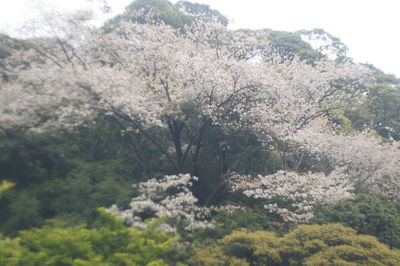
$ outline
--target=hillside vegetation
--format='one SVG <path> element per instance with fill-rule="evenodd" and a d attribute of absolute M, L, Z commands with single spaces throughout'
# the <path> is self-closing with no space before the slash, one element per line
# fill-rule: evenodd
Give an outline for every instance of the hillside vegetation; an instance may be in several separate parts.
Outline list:
<path fill-rule="evenodd" d="M 19 39 L 0 34 L 0 265 L 399 265 L 400 252 L 400 80 L 372 66 L 354 63 L 340 39 L 320 29 L 294 32 L 244 29 L 229 31 L 227 17 L 205 5 L 183 1 L 173 4 L 165 0 L 136 0 L 127 7 L 124 13 L 106 21 L 101 28 L 94 28 L 87 17 L 77 14 L 43 14 L 43 30 L 48 35 Z"/>

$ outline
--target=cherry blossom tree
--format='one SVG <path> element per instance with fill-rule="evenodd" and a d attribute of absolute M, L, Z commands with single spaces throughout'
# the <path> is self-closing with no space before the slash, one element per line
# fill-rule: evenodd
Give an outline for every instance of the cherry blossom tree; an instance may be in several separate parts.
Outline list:
<path fill-rule="evenodd" d="M 334 169 L 346 169 L 342 172 L 298 174 L 289 172 L 280 172 L 273 176 L 259 177 L 254 186 L 241 180 L 246 195 L 258 195 L 250 191 L 260 189 L 264 198 L 275 196 L 288 197 L 298 202 L 291 206 L 300 210 L 288 212 L 285 219 L 306 221 L 311 216 L 307 210 L 317 202 L 330 203 L 336 192 L 339 199 L 349 196 L 349 187 L 379 186 L 378 180 L 390 179 L 383 190 L 390 190 L 398 175 L 398 149 L 393 146 L 375 143 L 363 145 L 363 136 L 348 137 L 331 133 L 323 134 L 309 129 L 313 121 L 334 109 L 357 105 L 363 100 L 365 88 L 371 81 L 367 70 L 355 64 L 334 62 L 327 59 L 308 64 L 295 57 L 291 60 L 284 60 L 274 53 L 267 41 L 267 31 L 230 31 L 215 18 L 196 16 L 195 20 L 185 28 L 174 28 L 159 21 L 123 20 L 106 28 L 96 28 L 87 23 L 83 16 L 68 16 L 46 21 L 49 35 L 24 40 L 24 46 L 1 60 L 1 70 L 8 78 L 1 80 L 0 97 L 0 130 L 25 129 L 38 132 L 61 128 L 69 130 L 92 122 L 98 117 L 105 117 L 129 139 L 135 158 L 149 178 L 153 176 L 149 157 L 143 152 L 142 139 L 155 146 L 168 163 L 174 176 L 167 180 L 188 180 L 190 176 L 177 174 L 192 172 L 204 143 L 204 134 L 212 127 L 219 127 L 229 134 L 244 128 L 256 136 L 266 148 L 285 154 L 297 149 L 316 155 L 321 154 L 330 158 Z M 173 211 L 163 199 L 159 199 L 153 210 L 163 213 Z M 147 202 L 152 198 L 142 186 L 143 195 L 133 200 L 135 204 Z M 135 207 L 128 212 L 133 225 Z M 126 16 L 138 16 L 136 11 L 127 10 Z M 397 158 L 383 163 L 388 153 Z M 345 175 L 355 182 L 349 184 L 342 179 Z M 149 180 L 153 185 L 162 186 L 159 181 Z M 396 188 L 389 193 L 398 195 Z M 155 18 L 154 13 L 150 13 L 149 18 Z M 253 180 L 247 176 L 239 179 Z M 271 211 L 274 205 L 266 205 Z"/>
<path fill-rule="evenodd" d="M 7 75 L 12 79 L 2 83 L 1 98 L 2 114 L 1 119 L 3 128 L 25 127 L 34 130 L 43 130 L 60 127 L 73 128 L 101 115 L 106 115 L 130 137 L 139 161 L 150 177 L 150 171 L 135 135 L 141 134 L 159 148 L 177 173 L 184 171 L 189 154 L 194 158 L 201 148 L 202 136 L 211 124 L 220 125 L 229 128 L 252 124 L 254 131 L 268 131 L 267 136 L 277 135 L 276 131 L 289 131 L 299 128 L 331 107 L 343 104 L 353 98 L 363 81 L 363 72 L 354 65 L 337 65 L 328 61 L 311 66 L 297 60 L 279 64 L 271 60 L 271 54 L 261 32 L 231 32 L 216 22 L 199 20 L 183 33 L 163 23 L 143 24 L 123 21 L 113 27 L 113 31 L 107 32 L 86 26 L 84 22 L 69 17 L 53 26 L 53 36 L 27 40 L 26 49 L 16 51 L 4 60 Z M 161 127 L 169 131 L 175 152 L 171 154 L 166 146 L 146 130 L 152 127 Z"/>

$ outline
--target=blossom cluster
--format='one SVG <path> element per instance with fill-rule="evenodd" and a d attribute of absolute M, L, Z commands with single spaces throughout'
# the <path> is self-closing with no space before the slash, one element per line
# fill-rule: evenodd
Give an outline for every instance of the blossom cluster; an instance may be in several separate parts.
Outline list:
<path fill-rule="evenodd" d="M 344 105 L 359 95 L 359 88 L 367 81 L 365 71 L 357 65 L 338 65 L 328 60 L 309 65 L 296 58 L 283 63 L 277 63 L 267 41 L 268 31 L 229 31 L 219 23 L 199 21 L 195 23 L 183 33 L 167 25 L 159 24 L 141 24 L 130 21 L 121 21 L 108 32 L 72 23 L 57 22 L 52 28 L 61 28 L 52 37 L 29 39 L 27 49 L 17 51 L 3 61 L 3 65 L 7 66 L 6 73 L 13 79 L 3 84 L 0 92 L 1 106 L 0 120 L 5 128 L 23 126 L 30 128 L 74 127 L 102 113 L 142 122 L 147 126 L 166 126 L 165 117 L 181 115 L 180 105 L 189 103 L 197 108 L 199 115 L 211 118 L 214 123 L 228 127 L 248 125 L 263 138 L 276 134 L 281 135 L 301 126 L 330 107 Z"/>
<path fill-rule="evenodd" d="M 311 153 L 318 158 L 323 158 L 328 160 L 331 166 L 337 169 L 341 169 L 343 175 L 345 175 L 349 181 L 353 183 L 357 192 L 368 192 L 384 194 L 394 200 L 400 200 L 400 142 L 396 141 L 384 141 L 372 132 L 364 132 L 353 135 L 346 135 L 342 133 L 336 133 L 331 130 L 328 131 L 321 127 L 312 126 L 305 128 L 289 138 L 294 141 L 304 150 Z"/>
<path fill-rule="evenodd" d="M 265 203 L 264 208 L 269 211 L 277 214 L 282 218 L 284 222 L 296 224 L 308 222 L 313 216 L 313 208 L 318 205 L 332 204 L 342 199 L 352 197 L 352 185 L 340 171 L 334 172 L 327 176 L 323 173 L 299 173 L 284 171 L 280 171 L 271 175 L 263 176 L 259 175 L 254 177 L 245 175 L 234 175 L 230 177 L 229 181 L 232 192 L 238 192 L 246 197 L 258 200 Z"/>
<path fill-rule="evenodd" d="M 208 221 L 210 217 L 212 208 L 200 207 L 196 205 L 198 200 L 189 189 L 197 178 L 188 174 L 181 174 L 177 175 L 169 175 L 165 176 L 161 179 L 151 179 L 138 185 L 139 196 L 133 198 L 128 209 L 121 209 L 115 205 L 107 209 L 112 213 L 120 218 L 133 227 L 142 228 L 146 227 L 145 219 L 150 218 L 155 218 L 168 217 L 170 219 L 162 224 L 161 228 L 166 231 L 175 233 L 179 229 L 183 229 L 187 231 L 191 231 L 202 228 L 212 227 L 213 225 Z"/>

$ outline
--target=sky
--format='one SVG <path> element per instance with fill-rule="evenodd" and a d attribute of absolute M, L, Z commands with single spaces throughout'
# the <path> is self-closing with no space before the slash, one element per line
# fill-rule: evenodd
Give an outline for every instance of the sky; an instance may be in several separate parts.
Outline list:
<path fill-rule="evenodd" d="M 275 30 L 292 31 L 304 29 L 322 28 L 333 35 L 340 38 L 349 48 L 348 55 L 354 58 L 356 62 L 371 63 L 385 72 L 394 74 L 400 78 L 400 0 L 245 0 L 192 0 L 191 2 L 207 4 L 229 18 L 231 22 L 229 28 L 233 29 L 244 28 L 256 29 L 267 28 Z M 21 25 L 29 18 L 36 16 L 33 7 L 35 2 L 50 3 L 66 10 L 80 8 L 88 2 L 97 0 L 0 0 L 0 31 L 12 32 Z M 106 0 L 115 14 L 122 12 L 124 7 L 133 0 Z"/>

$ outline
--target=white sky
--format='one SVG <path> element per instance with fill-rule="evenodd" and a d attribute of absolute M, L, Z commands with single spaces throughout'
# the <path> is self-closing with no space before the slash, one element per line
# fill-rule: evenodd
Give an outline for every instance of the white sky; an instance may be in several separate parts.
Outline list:
<path fill-rule="evenodd" d="M 400 0 L 245 0 L 191 0 L 195 2 L 207 4 L 216 9 L 233 21 L 229 28 L 249 28 L 253 29 L 268 28 L 276 30 L 294 31 L 304 29 L 322 28 L 328 32 L 340 38 L 349 48 L 349 55 L 359 62 L 369 62 L 388 73 L 393 73 L 400 78 Z M 0 29 L 8 31 L 21 25 L 25 19 L 34 16 L 31 7 L 33 0 L 0 0 Z M 85 0 L 39 0 L 67 8 L 74 8 L 82 6 Z M 114 12 L 120 12 L 133 0 L 107 0 Z"/>

